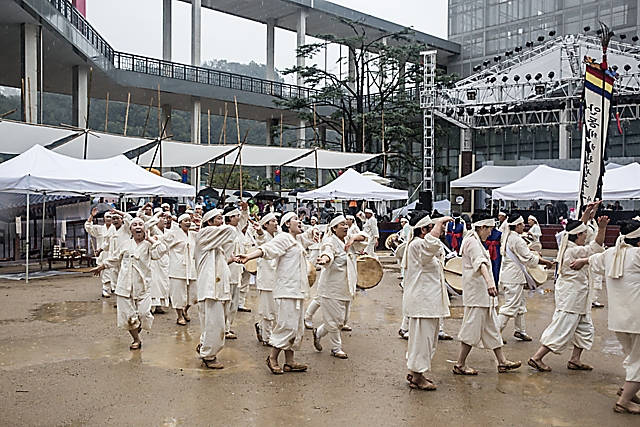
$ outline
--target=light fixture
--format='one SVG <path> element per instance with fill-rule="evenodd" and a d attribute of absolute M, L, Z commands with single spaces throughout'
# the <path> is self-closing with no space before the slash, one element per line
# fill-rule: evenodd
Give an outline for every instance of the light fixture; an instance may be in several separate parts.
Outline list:
<path fill-rule="evenodd" d="M 496 79 L 496 78 L 497 77 L 493 76 L 489 79 L 490 83 L 495 83 Z"/>
<path fill-rule="evenodd" d="M 481 70 L 481 65 L 477 65 L 473 67 L 473 71 L 476 72 L 477 72 Z"/>
<path fill-rule="evenodd" d="M 474 115 L 474 108 L 472 107 L 468 107 L 466 110 L 467 115 L 472 116 Z"/>
<path fill-rule="evenodd" d="M 553 78 L 555 75 L 554 71 L 550 71 L 548 74 L 548 78 L 550 79 L 554 79 Z"/>
<path fill-rule="evenodd" d="M 449 118 L 450 117 L 454 114 L 454 110 L 452 109 L 448 109 L 446 110 L 446 114 Z"/>
<path fill-rule="evenodd" d="M 628 72 L 631 68 L 632 67 L 628 64 L 625 64 L 624 66 L 624 70 Z"/>
<path fill-rule="evenodd" d="M 559 106 L 560 110 L 564 110 L 566 107 L 567 103 L 564 101 L 563 101 L 559 103 Z"/>
<path fill-rule="evenodd" d="M 554 30 L 553 30 L 548 33 L 550 37 L 554 37 L 556 35 L 556 31 Z"/>
<path fill-rule="evenodd" d="M 538 81 L 542 78 L 542 74 L 541 73 L 537 73 L 534 78 L 535 78 L 536 81 Z"/>
<path fill-rule="evenodd" d="M 523 46 L 519 46 L 514 49 L 516 53 L 517 52 L 521 52 L 523 48 L 521 47 Z"/>
<path fill-rule="evenodd" d="M 538 42 L 543 42 L 545 38 L 544 36 L 540 36 L 537 38 Z"/>
<path fill-rule="evenodd" d="M 535 91 L 536 95 L 544 95 L 545 93 L 545 85 L 541 84 L 537 84 L 539 85 L 535 85 Z"/>
<path fill-rule="evenodd" d="M 529 81 L 530 81 L 532 77 L 531 74 L 530 75 L 529 73 L 525 75 L 526 80 Z M 639 66 L 640 68 L 640 65 Z"/>
<path fill-rule="evenodd" d="M 503 105 L 501 108 L 503 114 L 504 112 L 504 114 L 508 113 L 508 107 L 507 105 Z"/>
<path fill-rule="evenodd" d="M 477 92 L 476 90 L 468 90 L 466 96 L 467 94 L 467 100 L 473 101 L 476 100 Z"/>
<path fill-rule="evenodd" d="M 463 116 L 465 112 L 464 108 L 462 107 L 460 107 L 457 112 L 458 116 Z"/>
<path fill-rule="evenodd" d="M 501 56 L 499 55 L 495 55 L 497 56 L 493 56 L 495 57 L 493 58 L 495 62 L 497 62 L 501 60 Z"/>
<path fill-rule="evenodd" d="M 525 45 L 526 45 L 527 48 L 529 48 L 533 46 L 534 45 L 533 41 L 527 41 Z"/>
<path fill-rule="evenodd" d="M 617 65 L 613 65 L 611 68 L 615 71 L 619 70 L 618 69 L 618 66 Z"/>
<path fill-rule="evenodd" d="M 486 115 L 488 112 L 488 110 L 483 106 L 478 112 L 479 115 Z"/>
<path fill-rule="evenodd" d="M 502 77 L 502 81 L 506 83 L 508 81 L 509 77 L 506 75 Z"/>
<path fill-rule="evenodd" d="M 638 42 L 636 41 L 640 40 L 640 38 L 637 36 L 633 36 L 632 39 L 633 42 Z"/>
<path fill-rule="evenodd" d="M 516 74 L 513 78 L 515 82 L 518 82 L 520 80 L 520 76 Z"/>
<path fill-rule="evenodd" d="M 623 40 L 627 38 L 626 34 L 622 34 L 618 37 L 622 40 Z"/>
<path fill-rule="evenodd" d="M 584 32 L 587 32 L 591 30 L 590 26 L 586 26 L 583 28 Z"/>

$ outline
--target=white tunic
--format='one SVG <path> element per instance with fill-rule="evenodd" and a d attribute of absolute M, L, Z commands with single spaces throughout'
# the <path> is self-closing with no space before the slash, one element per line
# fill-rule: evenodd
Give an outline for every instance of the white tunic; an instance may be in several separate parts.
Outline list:
<path fill-rule="evenodd" d="M 506 243 L 512 254 L 526 267 L 537 267 L 539 260 L 539 256 L 530 250 L 522 237 L 518 233 L 511 231 Z M 502 259 L 499 282 L 505 284 L 523 284 L 527 283 L 524 273 L 520 267 L 512 260 L 506 251 Z"/>
<path fill-rule="evenodd" d="M 267 291 L 272 291 L 275 280 L 277 261 L 276 259 L 270 259 L 258 258 L 257 263 L 256 286 L 258 290 Z M 271 241 L 274 237 L 263 229 L 262 235 L 256 234 L 256 243 L 260 246 Z"/>
<path fill-rule="evenodd" d="M 280 298 L 303 299 L 309 290 L 307 264 L 304 247 L 291 233 L 282 233 L 275 236 L 271 241 L 260 246 L 263 253 L 263 258 L 268 260 L 271 259 L 276 259 L 276 267 L 275 280 L 273 286 L 273 298 Z"/>
<path fill-rule="evenodd" d="M 120 267 L 115 293 L 119 296 L 139 300 L 149 295 L 151 276 L 151 261 L 159 259 L 167 250 L 165 245 L 160 241 L 155 242 L 153 245 L 146 240 L 138 244 L 132 239 L 130 239 L 121 244 L 116 255 L 106 258 L 104 263 L 107 267 L 114 268 L 119 265 Z"/>
<path fill-rule="evenodd" d="M 371 236 L 372 240 L 376 239 L 374 238 L 379 238 L 379 233 L 377 223 L 377 221 L 374 215 L 372 215 L 371 218 L 367 219 L 363 225 L 363 231 L 368 234 L 367 235 Z"/>
<path fill-rule="evenodd" d="M 586 258 L 596 253 L 600 253 L 605 250 L 594 241 L 584 246 L 579 246 L 569 240 L 562 262 L 562 265 L 558 273 L 558 278 L 555 287 L 555 301 L 557 310 L 583 315 L 588 314 L 591 306 L 590 295 L 589 272 L 589 268 L 583 268 L 579 270 L 574 270 L 569 267 L 575 259 Z"/>
<path fill-rule="evenodd" d="M 609 307 L 608 314 L 609 329 L 615 332 L 621 332 L 635 334 L 640 334 L 640 248 L 624 244 L 627 248 L 624 259 L 624 275 L 617 279 L 607 276 L 613 263 L 613 258 L 615 251 L 615 247 L 607 249 L 604 253 L 595 254 L 590 257 L 590 264 L 593 271 L 604 276 L 606 281 Z"/>
<path fill-rule="evenodd" d="M 350 301 L 355 293 L 357 278 L 357 269 L 356 264 L 357 258 L 352 248 L 345 252 L 345 244 L 333 233 L 323 239 L 320 252 L 320 257 L 325 256 L 329 257 L 329 262 L 322 267 L 318 281 L 318 287 L 317 292 L 319 296 L 332 299 L 346 301 Z"/>
<path fill-rule="evenodd" d="M 224 300 L 231 300 L 230 285 L 230 275 L 226 255 L 223 249 L 224 245 L 232 244 L 236 236 L 236 231 L 234 227 L 226 225 L 221 226 L 209 226 L 202 229 L 196 234 L 194 256 L 195 254 L 198 289 L 198 301 L 204 301 L 205 299 Z"/>
<path fill-rule="evenodd" d="M 106 225 L 95 225 L 91 222 L 87 221 L 84 226 L 85 229 L 88 234 L 96 239 L 96 249 L 103 248 L 104 242 L 107 236 L 109 229 Z M 98 260 L 99 265 L 104 258 L 104 251 L 99 254 Z"/>
<path fill-rule="evenodd" d="M 407 264 L 404 277 L 403 308 L 403 316 L 413 318 L 440 318 L 449 316 L 449 300 L 443 274 L 443 262 L 444 252 L 441 241 L 429 233 L 423 238 L 414 238 L 409 244 L 406 250 Z"/>
<path fill-rule="evenodd" d="M 163 241 L 167 246 L 169 251 L 169 278 L 183 279 L 187 280 L 187 284 L 191 280 L 196 280 L 197 274 L 195 264 L 195 242 L 197 233 L 189 230 L 187 235 L 180 227 L 174 229 L 168 230 L 161 237 Z"/>
<path fill-rule="evenodd" d="M 533 242 L 539 242 L 542 234 L 540 226 L 537 223 L 530 227 L 530 228 L 528 233 L 532 236 L 533 240 Z"/>
<path fill-rule="evenodd" d="M 130 225 L 132 218 L 129 214 L 126 214 L 123 219 L 123 223 L 119 229 L 114 226 L 109 227 L 108 232 L 104 240 L 102 248 L 107 253 L 106 257 L 110 257 L 117 254 L 119 247 L 125 242 L 131 239 Z"/>
<path fill-rule="evenodd" d="M 228 258 L 234 255 L 243 254 L 244 242 L 245 235 L 241 232 L 248 223 L 249 219 L 248 210 L 242 210 L 240 216 L 240 220 L 237 226 L 235 227 L 230 226 L 235 232 L 233 241 L 229 242 L 224 245 L 225 256 Z M 230 283 L 235 284 L 240 284 L 242 277 L 243 267 L 241 264 L 233 263 L 229 265 L 230 277 Z"/>
<path fill-rule="evenodd" d="M 488 286 L 481 272 L 481 265 L 486 265 L 490 277 L 492 277 L 492 270 L 489 252 L 485 249 L 480 240 L 475 233 L 470 233 L 463 241 L 461 249 L 462 261 L 463 306 L 468 307 L 491 307 L 495 305 L 495 301 L 487 292 Z"/>

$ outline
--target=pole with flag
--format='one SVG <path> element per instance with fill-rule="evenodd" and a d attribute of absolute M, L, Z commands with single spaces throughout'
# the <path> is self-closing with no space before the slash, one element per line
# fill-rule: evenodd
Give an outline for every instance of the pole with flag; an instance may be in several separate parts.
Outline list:
<path fill-rule="evenodd" d="M 584 61 L 586 65 L 583 96 L 584 116 L 582 123 L 582 146 L 580 174 L 580 190 L 578 204 L 578 214 L 584 206 L 591 202 L 602 199 L 602 188 L 605 169 L 604 160 L 607 134 L 610 118 L 610 107 L 614 81 L 617 77 L 617 73 L 609 68 L 607 61 L 607 47 L 613 34 L 607 26 L 601 22 L 601 36 L 603 54 L 601 63 L 585 55 Z"/>

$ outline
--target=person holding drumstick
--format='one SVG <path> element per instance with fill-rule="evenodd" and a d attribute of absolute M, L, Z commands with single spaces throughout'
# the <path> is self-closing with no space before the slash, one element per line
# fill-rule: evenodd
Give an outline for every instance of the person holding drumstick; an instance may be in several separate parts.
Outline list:
<path fill-rule="evenodd" d="M 302 224 L 294 212 L 288 212 L 282 216 L 280 223 L 283 233 L 277 234 L 270 242 L 260 245 L 258 249 L 249 254 L 237 254 L 238 262 L 245 263 L 250 260 L 259 258 L 276 260 L 276 270 L 273 288 L 273 295 L 276 311 L 276 323 L 268 343 L 273 347 L 265 362 L 273 374 L 280 374 L 287 372 L 303 372 L 307 370 L 307 365 L 298 363 L 294 360 L 294 352 L 300 349 L 304 332 L 304 318 L 303 301 L 309 290 L 306 254 L 302 241 Z M 278 356 L 283 350 L 285 354 L 285 363 L 281 369 L 278 363 Z"/>
<path fill-rule="evenodd" d="M 419 220 L 410 233 L 406 250 L 402 263 L 405 273 L 405 286 L 403 296 L 403 315 L 408 318 L 409 330 L 408 334 L 407 367 L 409 371 L 407 379 L 411 388 L 423 390 L 436 390 L 435 384 L 423 374 L 431 369 L 431 361 L 436 349 L 440 327 L 440 318 L 449 317 L 449 300 L 443 273 L 444 252 L 440 238 L 448 222 L 453 221 L 451 217 L 439 217 L 435 222 L 427 215 Z"/>
<path fill-rule="evenodd" d="M 340 332 L 345 323 L 350 305 L 356 290 L 357 274 L 356 262 L 357 258 L 354 248 L 354 242 L 366 242 L 368 236 L 362 232 L 347 239 L 349 229 L 346 218 L 340 214 L 330 222 L 325 236 L 321 243 L 320 254 L 317 260 L 317 265 L 323 266 L 318 282 L 317 294 L 319 298 L 324 322 L 319 328 L 313 329 L 314 345 L 318 351 L 322 351 L 321 338 L 328 335 L 331 348 L 331 356 L 347 360 L 348 356 L 342 349 Z"/>
<path fill-rule="evenodd" d="M 495 220 L 487 215 L 480 214 L 478 219 L 473 225 L 473 230 L 463 241 L 460 250 L 462 258 L 462 278 L 464 315 L 458 337 L 461 343 L 459 358 L 453 369 L 453 373 L 459 375 L 477 375 L 478 371 L 466 365 L 466 360 L 473 346 L 493 350 L 498 362 L 498 373 L 504 373 L 520 367 L 522 362 L 514 362 L 507 360 L 502 351 L 502 338 L 500 334 L 496 310 L 498 292 L 492 275 L 490 255 L 482 243 L 488 237 L 495 226 Z"/>

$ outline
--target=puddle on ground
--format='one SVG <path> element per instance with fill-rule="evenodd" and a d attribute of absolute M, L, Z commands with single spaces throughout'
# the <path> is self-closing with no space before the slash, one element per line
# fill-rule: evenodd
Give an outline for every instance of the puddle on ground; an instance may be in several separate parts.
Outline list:
<path fill-rule="evenodd" d="M 87 315 L 100 314 L 116 313 L 116 309 L 113 307 L 114 299 L 89 302 L 85 301 L 73 301 L 54 303 L 50 303 L 42 304 L 32 311 L 32 319 L 37 320 L 55 323 L 63 323 L 74 320 Z"/>

